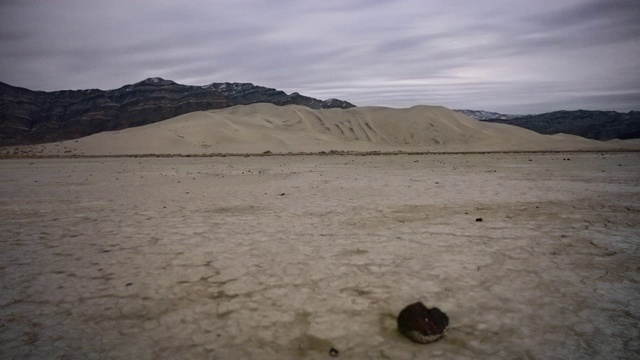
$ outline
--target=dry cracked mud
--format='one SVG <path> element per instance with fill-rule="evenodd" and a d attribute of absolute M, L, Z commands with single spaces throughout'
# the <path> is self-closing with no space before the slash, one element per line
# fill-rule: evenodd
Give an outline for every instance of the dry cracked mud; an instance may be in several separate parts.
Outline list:
<path fill-rule="evenodd" d="M 342 359 L 501 359 L 636 358 L 640 351 L 640 153 L 552 153 L 544 154 L 488 154 L 365 156 L 283 156 L 267 157 L 23 159 L 0 160 L 0 358 L 99 359 L 105 358 L 274 359 L 293 358 L 326 359 L 334 347 Z M 404 306 L 419 300 L 444 310 L 450 317 L 450 331 L 438 342 L 428 345 L 414 344 L 398 333 L 394 319 Z"/>

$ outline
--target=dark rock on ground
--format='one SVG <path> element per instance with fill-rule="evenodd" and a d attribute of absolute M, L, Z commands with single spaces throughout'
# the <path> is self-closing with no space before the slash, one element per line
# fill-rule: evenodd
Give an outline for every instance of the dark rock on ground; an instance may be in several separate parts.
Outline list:
<path fill-rule="evenodd" d="M 339 351 L 336 349 L 332 347 L 329 352 L 329 355 L 332 357 L 337 357 L 339 355 Z"/>
<path fill-rule="evenodd" d="M 400 313 L 397 320 L 399 331 L 413 341 L 420 343 L 428 343 L 433 342 L 441 338 L 447 329 L 449 324 L 449 319 L 446 314 L 436 307 L 429 309 L 421 302 L 417 302 L 404 308 Z"/>

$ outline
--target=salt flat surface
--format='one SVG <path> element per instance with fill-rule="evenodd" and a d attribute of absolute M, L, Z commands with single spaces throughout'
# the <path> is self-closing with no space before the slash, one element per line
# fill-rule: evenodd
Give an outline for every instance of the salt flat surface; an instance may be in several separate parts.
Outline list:
<path fill-rule="evenodd" d="M 568 359 L 637 358 L 640 348 L 640 153 L 559 153 L 549 154 L 404 155 L 390 156 L 278 156 L 270 157 L 30 159 L 0 161 L 0 358 L 254 359 L 327 359 L 333 346 L 341 359 Z M 440 341 L 429 345 L 414 344 L 397 333 L 395 318 L 403 306 L 419 300 L 448 313 L 452 327 Z"/>

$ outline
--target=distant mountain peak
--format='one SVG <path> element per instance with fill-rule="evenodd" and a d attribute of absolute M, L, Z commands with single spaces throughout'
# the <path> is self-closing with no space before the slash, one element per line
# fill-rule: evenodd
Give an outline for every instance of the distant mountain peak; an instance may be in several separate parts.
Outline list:
<path fill-rule="evenodd" d="M 151 77 L 134 84 L 132 85 L 146 85 L 159 86 L 163 86 L 178 85 L 174 81 L 168 80 L 158 77 Z"/>

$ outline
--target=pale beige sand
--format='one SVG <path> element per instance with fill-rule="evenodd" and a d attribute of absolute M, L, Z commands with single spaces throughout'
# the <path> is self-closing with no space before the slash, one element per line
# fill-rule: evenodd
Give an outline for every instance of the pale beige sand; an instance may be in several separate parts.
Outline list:
<path fill-rule="evenodd" d="M 519 127 L 477 121 L 461 114 L 442 107 L 418 106 L 407 109 L 395 109 L 379 107 L 364 107 L 344 110 L 340 109 L 314 110 L 299 106 L 277 106 L 270 104 L 254 104 L 218 110 L 191 113 L 150 125 L 113 132 L 106 132 L 75 140 L 41 146 L 20 148 L 17 152 L 45 155 L 93 155 L 259 153 L 269 151 L 275 153 L 332 151 L 378 151 L 389 152 L 398 151 L 466 152 L 542 150 L 600 150 L 616 148 L 640 149 L 640 143 L 626 141 L 600 142 L 569 135 L 544 136 Z"/>
<path fill-rule="evenodd" d="M 492 154 L 478 155 L 316 156 L 184 158 L 25 159 L 0 161 L 0 349 L 1 358 L 242 359 L 328 359 L 331 346 L 340 350 L 340 359 L 506 359 L 635 358 L 640 350 L 640 153 L 582 154 Z M 420 346 L 402 337 L 395 329 L 395 317 L 403 306 L 418 300 L 441 309 L 451 317 L 451 330 L 437 343 Z"/>

